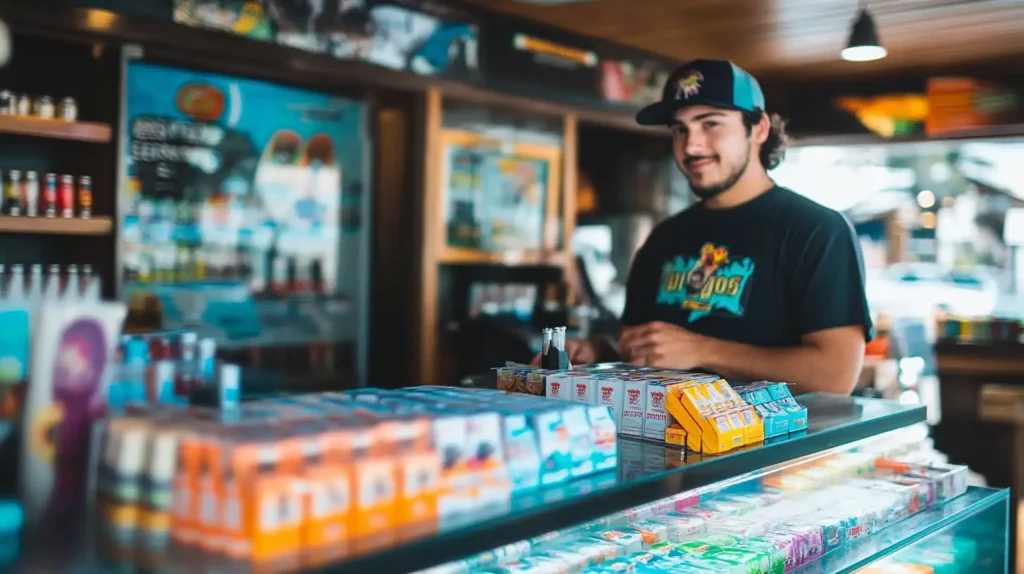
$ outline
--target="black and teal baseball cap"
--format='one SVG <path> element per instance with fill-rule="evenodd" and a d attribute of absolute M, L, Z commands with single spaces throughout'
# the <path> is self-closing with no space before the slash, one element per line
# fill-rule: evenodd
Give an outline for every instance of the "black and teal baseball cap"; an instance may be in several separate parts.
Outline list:
<path fill-rule="evenodd" d="M 729 61 L 698 59 L 685 64 L 676 69 L 664 86 L 661 100 L 642 109 L 636 114 L 636 121 L 642 125 L 670 125 L 677 110 L 692 105 L 705 105 L 725 109 L 757 113 L 765 111 L 765 101 L 763 93 L 756 79 L 746 71 Z"/>

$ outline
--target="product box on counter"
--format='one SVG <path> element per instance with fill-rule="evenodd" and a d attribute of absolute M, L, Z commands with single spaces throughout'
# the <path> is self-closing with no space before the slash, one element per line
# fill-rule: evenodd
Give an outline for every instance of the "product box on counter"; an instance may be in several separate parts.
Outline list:
<path fill-rule="evenodd" d="M 618 466 L 616 428 L 609 408 L 499 391 L 445 387 L 423 387 L 398 390 L 369 389 L 278 397 L 242 404 L 227 421 L 219 409 L 159 404 L 129 405 L 123 416 L 111 419 L 106 427 L 98 478 L 98 508 L 120 540 L 143 540 L 158 546 L 171 539 L 216 553 L 257 561 L 274 560 L 301 550 L 325 557 L 336 549 L 375 547 L 396 539 L 400 532 L 426 532 L 480 510 L 507 506 L 513 495 L 601 473 Z M 238 512 L 229 529 L 220 528 L 228 512 Z M 260 518 L 269 507 L 277 509 L 272 517 Z"/>
<path fill-rule="evenodd" d="M 752 405 L 765 422 L 765 437 L 770 438 L 807 429 L 807 409 L 795 401 L 786 383 L 762 381 L 734 388 L 747 404 Z"/>

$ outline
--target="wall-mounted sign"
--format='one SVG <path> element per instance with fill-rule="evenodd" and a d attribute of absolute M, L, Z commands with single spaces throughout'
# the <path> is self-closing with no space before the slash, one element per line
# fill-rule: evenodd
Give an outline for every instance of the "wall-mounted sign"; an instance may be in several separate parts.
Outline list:
<path fill-rule="evenodd" d="M 272 41 L 313 52 L 329 54 L 340 59 L 356 59 L 396 70 L 464 79 L 471 77 L 479 71 L 476 26 L 441 13 L 406 6 L 397 1 L 359 0 L 323 0 L 316 2 L 277 0 L 175 0 L 174 21 L 181 24 L 217 30 L 261 40 Z"/>

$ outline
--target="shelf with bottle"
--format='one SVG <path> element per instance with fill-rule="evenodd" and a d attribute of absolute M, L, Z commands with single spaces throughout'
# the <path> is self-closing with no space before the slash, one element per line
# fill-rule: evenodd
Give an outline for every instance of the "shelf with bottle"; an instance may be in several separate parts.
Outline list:
<path fill-rule="evenodd" d="M 0 264 L 0 301 L 28 301 L 45 302 L 100 301 L 102 292 L 102 280 L 89 264 L 80 266 L 72 264 L 63 267 L 57 264 L 48 265 L 44 273 L 44 265 L 36 263 L 31 265 L 29 272 L 25 273 L 25 266 L 20 264 L 8 265 Z"/>
<path fill-rule="evenodd" d="M 43 184 L 41 188 L 39 175 L 35 170 L 24 171 L 12 169 L 0 175 L 0 181 L 3 185 L 3 195 L 0 204 L 0 232 L 84 235 L 107 235 L 113 230 L 111 217 L 93 217 L 92 176 L 76 176 L 65 174 L 47 173 L 43 178 Z"/>
<path fill-rule="evenodd" d="M 43 95 L 34 98 L 26 94 L 16 94 L 6 89 L 0 93 L 0 133 L 7 133 L 40 137 L 102 143 L 109 143 L 112 139 L 112 129 L 110 125 L 101 123 L 78 121 L 78 102 L 67 96 L 57 106 L 51 97 Z"/>

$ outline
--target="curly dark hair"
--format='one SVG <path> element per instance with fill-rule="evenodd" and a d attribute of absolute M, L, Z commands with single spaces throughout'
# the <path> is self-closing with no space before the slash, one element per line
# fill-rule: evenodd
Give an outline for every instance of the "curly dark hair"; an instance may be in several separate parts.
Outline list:
<path fill-rule="evenodd" d="M 767 138 L 760 148 L 759 158 L 762 166 L 767 170 L 771 170 L 777 167 L 784 159 L 789 140 L 785 127 L 785 121 L 777 114 L 767 114 L 770 122 L 770 130 Z M 754 112 L 743 112 L 743 119 L 748 135 L 751 133 L 753 126 L 759 123 L 765 112 L 759 110 Z"/>

